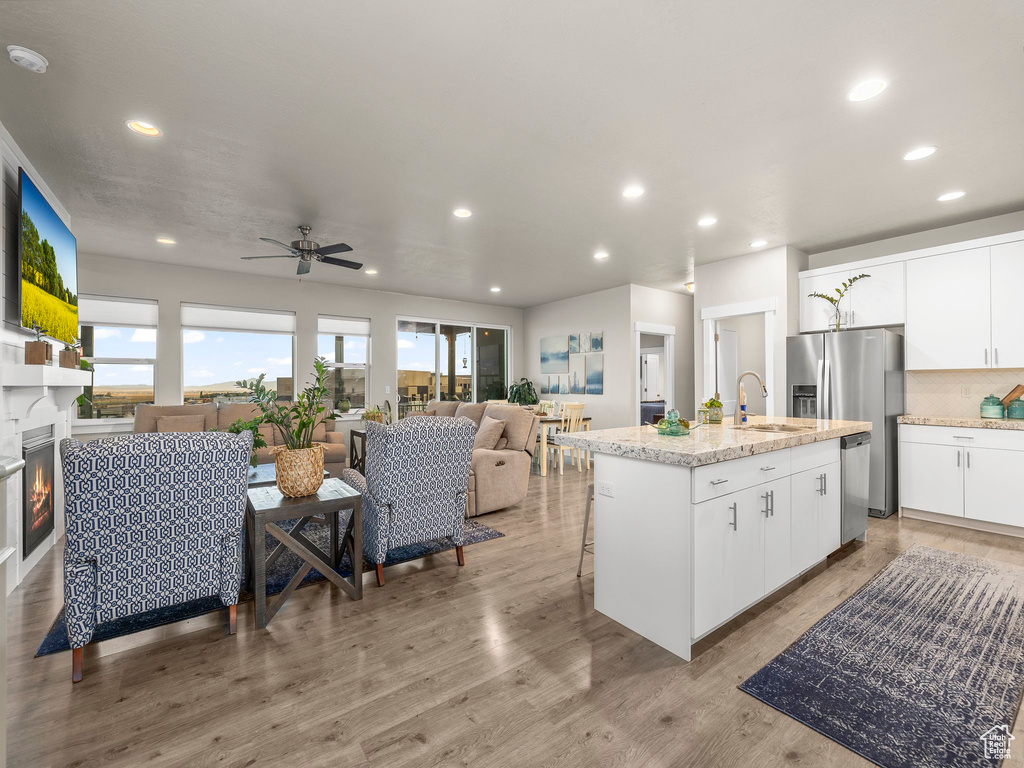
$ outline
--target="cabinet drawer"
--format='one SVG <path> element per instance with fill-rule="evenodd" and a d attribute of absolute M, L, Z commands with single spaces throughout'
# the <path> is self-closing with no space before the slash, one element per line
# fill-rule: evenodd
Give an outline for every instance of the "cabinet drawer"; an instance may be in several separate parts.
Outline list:
<path fill-rule="evenodd" d="M 790 449 L 791 455 L 791 472 L 794 474 L 826 465 L 840 460 L 840 439 L 835 439 L 803 445 Z"/>
<path fill-rule="evenodd" d="M 961 428 L 938 426 L 900 424 L 899 435 L 901 443 L 915 443 L 952 446 L 987 448 L 1024 451 L 1024 431 L 978 428 Z"/>
<path fill-rule="evenodd" d="M 790 448 L 721 462 L 694 468 L 692 476 L 692 503 L 699 503 L 779 478 L 788 476 L 791 472 L 790 465 Z"/>

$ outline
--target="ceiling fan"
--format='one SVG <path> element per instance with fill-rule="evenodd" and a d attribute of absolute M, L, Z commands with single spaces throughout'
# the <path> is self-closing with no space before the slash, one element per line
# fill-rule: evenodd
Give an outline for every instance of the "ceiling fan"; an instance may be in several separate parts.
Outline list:
<path fill-rule="evenodd" d="M 299 258 L 297 274 L 301 275 L 309 273 L 313 260 L 357 270 L 362 268 L 363 264 L 347 260 L 331 257 L 330 254 L 342 253 L 352 251 L 352 247 L 344 243 L 322 246 L 318 243 L 308 239 L 312 227 L 305 225 L 301 225 L 297 227 L 301 235 L 301 239 L 292 241 L 290 245 L 270 238 L 261 237 L 260 240 L 277 245 L 285 249 L 289 253 L 248 256 L 242 256 L 243 260 L 274 258 Z"/>

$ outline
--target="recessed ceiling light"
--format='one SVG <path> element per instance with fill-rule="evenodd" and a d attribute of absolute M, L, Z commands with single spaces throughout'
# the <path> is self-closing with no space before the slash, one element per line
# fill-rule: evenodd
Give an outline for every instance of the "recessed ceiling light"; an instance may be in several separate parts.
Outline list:
<path fill-rule="evenodd" d="M 692 294 L 695 290 L 695 282 L 691 281 L 684 284 L 685 289 Z"/>
<path fill-rule="evenodd" d="M 929 157 L 937 151 L 937 147 L 933 146 L 923 146 L 914 149 L 906 153 L 903 157 L 904 160 L 911 161 L 922 159 Z"/>
<path fill-rule="evenodd" d="M 374 269 L 369 269 L 365 270 L 365 275 L 376 275 L 378 274 L 378 270 Z"/>
<path fill-rule="evenodd" d="M 597 260 L 605 260 L 609 258 L 609 253 L 604 250 L 599 250 L 594 253 L 594 258 Z"/>
<path fill-rule="evenodd" d="M 125 124 L 129 129 L 138 134 L 148 137 L 158 137 L 162 136 L 162 131 L 155 126 L 147 122 L 136 120 L 127 120 Z"/>
<path fill-rule="evenodd" d="M 48 60 L 40 54 L 30 49 L 15 45 L 9 45 L 7 49 L 10 58 L 12 62 L 25 69 L 34 73 L 40 74 L 45 72 L 48 66 Z"/>
<path fill-rule="evenodd" d="M 495 286 L 490 288 L 491 293 L 498 293 L 501 291 L 501 287 Z"/>
<path fill-rule="evenodd" d="M 857 102 L 870 99 L 880 94 L 887 88 L 888 82 L 881 78 L 872 78 L 858 84 L 848 93 L 848 100 Z"/>
<path fill-rule="evenodd" d="M 469 218 L 472 214 L 471 210 L 464 208 L 458 208 L 453 211 L 453 215 L 460 218 Z"/>
<path fill-rule="evenodd" d="M 767 241 L 762 239 L 758 239 L 760 240 L 755 240 L 749 243 L 749 246 L 755 248 L 759 248 L 767 245 Z"/>
<path fill-rule="evenodd" d="M 698 225 L 702 227 L 706 227 L 711 226 L 717 223 L 717 219 L 713 216 L 706 216 L 697 221 Z"/>
<path fill-rule="evenodd" d="M 637 198 L 643 195 L 645 190 L 642 186 L 635 184 L 626 187 L 622 193 L 623 197 L 630 198 Z"/>
<path fill-rule="evenodd" d="M 162 236 L 156 238 L 156 242 L 163 245 L 175 245 L 177 241 L 168 237 Z"/>
<path fill-rule="evenodd" d="M 955 200 L 960 198 L 965 195 L 965 191 L 953 191 L 939 196 L 936 200 L 944 202 Z"/>

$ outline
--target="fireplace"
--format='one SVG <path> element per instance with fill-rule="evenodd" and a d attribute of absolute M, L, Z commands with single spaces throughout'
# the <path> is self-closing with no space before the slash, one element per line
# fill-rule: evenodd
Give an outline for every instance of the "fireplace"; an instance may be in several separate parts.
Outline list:
<path fill-rule="evenodd" d="M 26 430 L 23 436 L 23 457 L 26 463 L 23 472 L 23 509 L 22 522 L 23 558 L 27 557 L 54 529 L 54 440 L 52 427 L 43 427 L 38 429 Z"/>

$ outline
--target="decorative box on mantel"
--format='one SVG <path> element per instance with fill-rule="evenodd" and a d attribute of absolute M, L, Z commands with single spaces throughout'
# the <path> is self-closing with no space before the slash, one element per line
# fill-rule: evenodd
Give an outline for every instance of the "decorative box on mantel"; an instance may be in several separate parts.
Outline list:
<path fill-rule="evenodd" d="M 8 411 L 2 416 L 18 420 L 24 420 L 36 404 L 50 395 L 62 411 L 70 409 L 75 399 L 81 395 L 84 387 L 92 385 L 92 372 L 51 366 L 6 364 L 0 367 L 0 385 L 5 391 L 5 400 Z"/>

